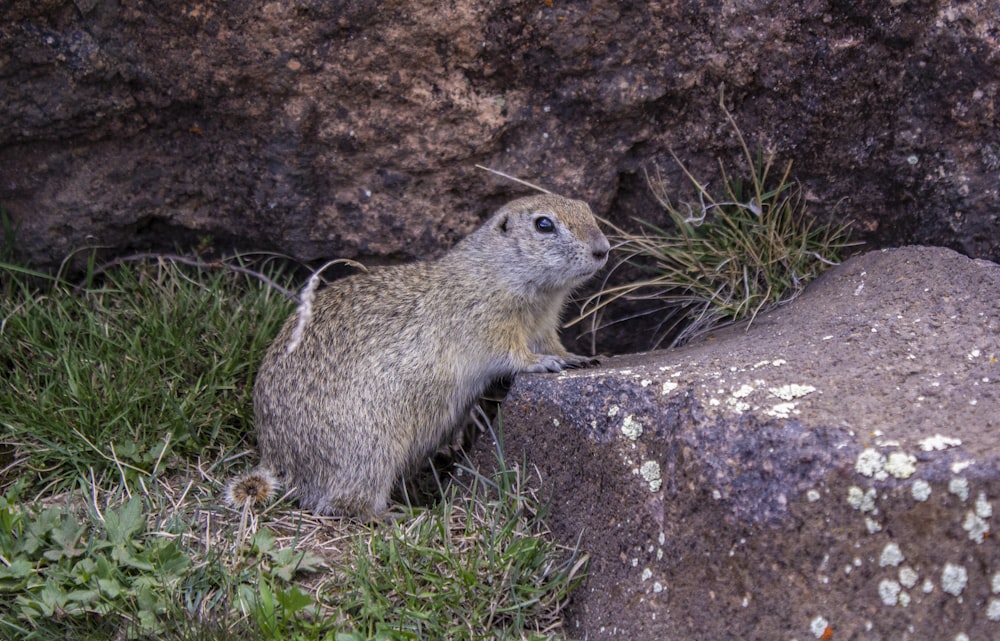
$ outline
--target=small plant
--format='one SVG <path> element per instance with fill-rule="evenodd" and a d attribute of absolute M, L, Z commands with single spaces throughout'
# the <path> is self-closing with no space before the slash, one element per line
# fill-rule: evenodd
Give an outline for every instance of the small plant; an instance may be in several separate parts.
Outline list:
<path fill-rule="evenodd" d="M 173 588 L 189 568 L 190 559 L 174 540 L 148 536 L 141 498 L 135 497 L 116 509 L 105 511 L 102 521 L 82 520 L 65 507 L 52 506 L 36 512 L 16 507 L 5 498 L 0 498 L 0 555 L 7 563 L 0 565 L 0 594 L 4 594 L 7 605 L 0 609 L 0 629 L 27 635 L 50 627 L 49 620 L 99 619 L 123 610 L 136 614 L 128 625 L 138 635 L 148 635 L 161 629 Z"/>
<path fill-rule="evenodd" d="M 800 186 L 791 179 L 791 162 L 779 174 L 774 171 L 774 158 L 759 151 L 753 157 L 733 119 L 726 113 L 742 145 L 748 177 L 732 176 L 721 166 L 723 188 L 715 195 L 673 156 L 695 189 L 699 202 L 675 204 L 668 195 L 668 186 L 658 171 L 646 177 L 655 197 L 668 215 L 672 227 L 662 228 L 641 220 L 639 233 L 630 233 L 609 223 L 615 233 L 612 240 L 621 258 L 609 274 L 628 264 L 650 275 L 630 283 L 606 287 L 585 302 L 579 319 L 593 316 L 595 328 L 606 306 L 619 299 L 657 302 L 656 308 L 644 313 L 665 313 L 655 337 L 654 348 L 670 337 L 675 347 L 724 323 L 747 320 L 751 323 L 759 313 L 796 297 L 811 280 L 838 263 L 841 250 L 850 245 L 845 234 L 847 225 L 837 228 L 815 225 L 809 220 Z"/>

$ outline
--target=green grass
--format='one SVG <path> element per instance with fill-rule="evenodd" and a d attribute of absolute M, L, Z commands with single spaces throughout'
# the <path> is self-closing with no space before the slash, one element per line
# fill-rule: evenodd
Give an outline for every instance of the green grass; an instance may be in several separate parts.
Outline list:
<path fill-rule="evenodd" d="M 57 280 L 39 290 L 11 267 L 4 274 L 0 359 L 4 372 L 0 401 L 1 447 L 17 460 L 20 474 L 32 476 L 32 487 L 54 491 L 69 489 L 78 477 L 92 475 L 115 481 L 162 473 L 175 457 L 189 458 L 235 447 L 253 429 L 250 400 L 253 375 L 270 338 L 291 307 L 272 289 L 221 269 L 203 275 L 169 263 L 114 268 L 93 284 L 77 289 Z"/>
<path fill-rule="evenodd" d="M 791 162 L 775 172 L 774 158 L 760 151 L 752 155 L 730 115 L 729 120 L 742 145 L 745 162 L 740 174 L 732 175 L 720 164 L 722 187 L 714 193 L 675 159 L 696 192 L 697 203 L 675 203 L 669 196 L 670 187 L 658 173 L 646 178 L 656 199 L 666 212 L 669 225 L 660 227 L 641 220 L 639 232 L 629 232 L 608 222 L 619 259 L 599 293 L 586 300 L 579 321 L 590 316 L 595 326 L 600 325 L 605 308 L 616 301 L 646 301 L 652 307 L 643 313 L 660 315 L 653 347 L 667 340 L 676 347 L 723 324 L 753 319 L 760 313 L 795 298 L 814 278 L 838 263 L 843 250 L 850 245 L 846 233 L 847 226 L 835 227 L 814 224 L 807 210 L 800 186 L 791 178 Z M 621 284 L 609 285 L 616 270 L 626 266 L 637 268 L 641 276 Z"/>
<path fill-rule="evenodd" d="M 358 550 L 352 570 L 352 588 L 343 604 L 365 638 L 492 639 L 517 638 L 546 639 L 545 630 L 558 628 L 561 605 L 580 579 L 588 558 L 577 551 L 561 551 L 545 537 L 537 507 L 524 488 L 525 477 L 517 471 L 506 470 L 489 483 L 476 476 L 471 487 L 460 493 L 453 487 L 447 500 L 415 519 L 395 523 L 389 535 L 363 542 L 364 549 Z"/>
<path fill-rule="evenodd" d="M 80 286 L 4 263 L 0 270 L 0 639 L 298 640 L 347 641 L 358 639 L 548 639 L 559 633 L 561 606 L 582 577 L 587 557 L 552 543 L 525 474 L 515 466 L 489 479 L 465 472 L 466 483 L 447 486 L 444 499 L 428 509 L 402 508 L 395 519 L 371 524 L 309 516 L 284 499 L 245 513 L 224 505 L 226 481 L 257 462 L 252 450 L 252 380 L 266 346 L 293 305 L 274 287 L 222 263 L 201 270 L 163 260 L 92 269 Z M 270 270 L 267 274 L 286 286 L 290 279 Z"/>

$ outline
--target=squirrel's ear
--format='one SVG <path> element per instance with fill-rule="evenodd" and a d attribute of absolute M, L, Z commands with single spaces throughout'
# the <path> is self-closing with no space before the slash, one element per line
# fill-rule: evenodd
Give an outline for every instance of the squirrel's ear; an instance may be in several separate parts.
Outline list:
<path fill-rule="evenodd" d="M 508 230 L 509 217 L 505 215 L 499 219 L 497 223 L 497 227 L 502 233 L 506 233 Z"/>

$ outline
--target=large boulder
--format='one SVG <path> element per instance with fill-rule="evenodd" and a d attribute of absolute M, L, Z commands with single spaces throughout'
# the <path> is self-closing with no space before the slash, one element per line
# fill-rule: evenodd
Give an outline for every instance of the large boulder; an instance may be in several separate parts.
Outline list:
<path fill-rule="evenodd" d="M 731 328 L 684 348 L 605 359 L 600 367 L 551 375 L 519 375 L 501 410 L 506 461 L 538 470 L 553 532 L 565 545 L 578 545 L 591 556 L 589 578 L 570 598 L 567 629 L 573 638 L 690 641 L 728 639 L 1000 639 L 1000 550 L 996 536 L 1000 482 L 1000 264 L 969 259 L 946 249 L 910 247 L 861 255 L 830 271 L 796 300 L 744 327 Z M 482 468 L 491 465 L 493 445 L 484 441 L 475 452 Z"/>
<path fill-rule="evenodd" d="M 597 212 L 618 219 L 660 216 L 646 185 L 644 168 L 661 167 L 675 191 L 683 184 L 671 150 L 701 179 L 719 186 L 717 158 L 738 162 L 740 145 L 719 104 L 721 95 L 752 147 L 759 142 L 781 162 L 792 159 L 813 210 L 822 221 L 853 221 L 860 234 L 877 245 L 917 242 L 948 245 L 970 255 L 1000 260 L 997 103 L 1000 91 L 999 4 L 995 2 L 734 0 L 725 2 L 567 1 L 377 2 L 114 2 L 106 0 L 6 0 L 0 14 L 0 199 L 17 234 L 16 248 L 35 265 L 55 265 L 81 246 L 102 246 L 110 252 L 208 245 L 224 248 L 279 250 L 302 260 L 355 256 L 388 261 L 436 254 L 462 236 L 518 188 L 473 169 L 476 162 L 531 179 L 551 189 L 590 201 Z"/>

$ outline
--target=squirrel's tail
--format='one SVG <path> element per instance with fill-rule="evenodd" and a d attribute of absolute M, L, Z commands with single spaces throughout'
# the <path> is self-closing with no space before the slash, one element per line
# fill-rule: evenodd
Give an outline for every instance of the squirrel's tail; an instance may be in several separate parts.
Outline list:
<path fill-rule="evenodd" d="M 231 507 L 240 509 L 248 507 L 254 507 L 265 504 L 274 498 L 280 489 L 280 485 L 274 474 L 265 468 L 259 467 L 232 478 L 225 488 L 224 502 Z"/>

